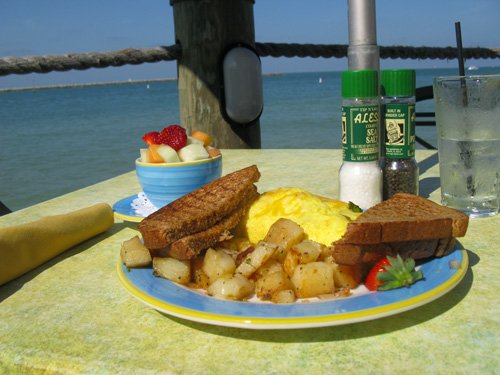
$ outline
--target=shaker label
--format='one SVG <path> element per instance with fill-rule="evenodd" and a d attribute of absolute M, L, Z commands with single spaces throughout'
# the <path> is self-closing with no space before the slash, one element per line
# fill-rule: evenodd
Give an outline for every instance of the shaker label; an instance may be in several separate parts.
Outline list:
<path fill-rule="evenodd" d="M 385 156 L 389 158 L 407 158 L 415 156 L 415 105 L 387 104 L 383 108 L 384 118 L 385 150 Z"/>
<path fill-rule="evenodd" d="M 379 159 L 379 132 L 378 128 L 379 118 L 378 105 L 372 106 L 362 106 L 358 107 L 350 106 L 342 107 L 342 155 L 344 161 L 356 161 L 360 162 L 375 161 Z"/>

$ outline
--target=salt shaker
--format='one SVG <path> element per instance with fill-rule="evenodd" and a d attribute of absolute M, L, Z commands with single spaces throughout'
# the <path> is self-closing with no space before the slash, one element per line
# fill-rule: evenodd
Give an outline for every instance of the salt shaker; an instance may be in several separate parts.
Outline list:
<path fill-rule="evenodd" d="M 414 157 L 415 151 L 415 70 L 405 69 L 381 71 L 381 120 L 384 136 L 383 136 L 385 148 L 384 157 L 381 164 L 383 172 L 383 200 L 389 199 L 399 192 L 418 195 L 419 169 Z"/>
<path fill-rule="evenodd" d="M 378 70 L 359 70 L 357 71 L 342 71 L 342 152 L 343 162 L 339 172 L 339 200 L 346 202 L 352 202 L 363 209 L 367 209 L 382 201 L 382 172 L 379 161 L 379 123 Z"/>

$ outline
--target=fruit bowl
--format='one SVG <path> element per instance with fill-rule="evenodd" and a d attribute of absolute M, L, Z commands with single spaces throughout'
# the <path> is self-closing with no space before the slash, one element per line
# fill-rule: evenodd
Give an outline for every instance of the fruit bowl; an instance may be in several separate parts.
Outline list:
<path fill-rule="evenodd" d="M 149 201 L 158 208 L 162 207 L 184 195 L 189 193 L 208 183 L 220 178 L 222 173 L 222 154 L 215 157 L 188 162 L 170 163 L 150 163 L 142 162 L 140 157 L 135 162 L 137 175 L 141 186 Z"/>

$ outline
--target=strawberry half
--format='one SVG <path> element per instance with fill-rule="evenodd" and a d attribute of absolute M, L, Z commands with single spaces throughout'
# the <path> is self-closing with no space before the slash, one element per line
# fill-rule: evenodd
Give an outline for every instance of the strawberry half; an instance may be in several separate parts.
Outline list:
<path fill-rule="evenodd" d="M 370 291 L 381 290 L 387 290 L 399 288 L 405 286 L 407 287 L 417 281 L 423 278 L 423 271 L 414 271 L 415 263 L 411 257 L 403 260 L 398 253 L 397 258 L 395 258 L 388 256 L 380 261 L 372 268 L 367 277 L 364 284 Z"/>
<path fill-rule="evenodd" d="M 157 144 L 159 144 L 157 140 L 157 139 L 160 134 L 161 133 L 154 131 L 156 132 L 150 132 L 144 135 L 142 138 L 148 145 Z"/>
<path fill-rule="evenodd" d="M 164 128 L 156 140 L 161 144 L 165 144 L 171 147 L 176 151 L 178 151 L 186 145 L 187 139 L 187 135 L 185 129 L 178 125 L 171 125 L 166 128 Z"/>

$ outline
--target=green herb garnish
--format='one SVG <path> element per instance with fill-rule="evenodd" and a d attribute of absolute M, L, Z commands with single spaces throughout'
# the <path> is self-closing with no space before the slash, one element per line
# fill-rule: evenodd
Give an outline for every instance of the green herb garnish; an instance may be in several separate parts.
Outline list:
<path fill-rule="evenodd" d="M 350 200 L 349 205 L 349 209 L 354 212 L 361 213 L 359 212 L 363 212 L 361 208 L 352 202 Z"/>

